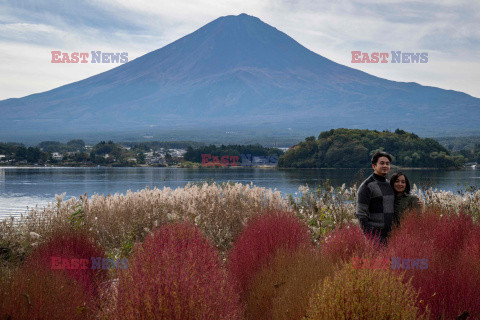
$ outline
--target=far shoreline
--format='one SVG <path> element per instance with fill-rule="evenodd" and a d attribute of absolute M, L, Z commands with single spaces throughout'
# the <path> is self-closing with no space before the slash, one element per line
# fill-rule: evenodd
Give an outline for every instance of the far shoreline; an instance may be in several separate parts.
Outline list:
<path fill-rule="evenodd" d="M 351 170 L 355 169 L 360 170 L 372 170 L 368 167 L 334 167 L 312 168 L 303 168 L 283 167 L 263 165 L 264 166 L 204 166 L 200 165 L 191 167 L 184 167 L 179 165 L 169 166 L 144 165 L 130 166 L 118 166 L 82 165 L 18 165 L 6 165 L 0 164 L 0 168 L 165 168 L 188 169 L 227 169 L 250 168 L 269 169 L 296 170 L 300 169 L 317 170 Z M 444 168 L 432 167 L 392 167 L 391 171 L 408 170 L 445 170 L 449 171 L 462 170 L 476 170 L 466 167 L 461 167 L 457 168 L 453 167 Z"/>

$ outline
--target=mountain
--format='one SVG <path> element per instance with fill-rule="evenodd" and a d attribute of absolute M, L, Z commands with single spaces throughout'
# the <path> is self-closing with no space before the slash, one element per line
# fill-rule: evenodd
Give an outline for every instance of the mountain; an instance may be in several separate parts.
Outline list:
<path fill-rule="evenodd" d="M 395 130 L 399 128 L 419 134 L 444 134 L 479 130 L 480 118 L 480 100 L 464 93 L 411 83 L 389 81 L 331 61 L 307 49 L 284 33 L 252 16 L 242 15 L 220 17 L 192 33 L 168 45 L 106 72 L 49 91 L 20 98 L 0 101 L 0 139 L 13 136 L 75 135 L 104 133 L 117 134 L 124 132 L 149 133 L 189 130 L 199 138 L 214 131 L 257 132 L 267 135 L 317 134 L 323 130 L 340 127 Z"/>

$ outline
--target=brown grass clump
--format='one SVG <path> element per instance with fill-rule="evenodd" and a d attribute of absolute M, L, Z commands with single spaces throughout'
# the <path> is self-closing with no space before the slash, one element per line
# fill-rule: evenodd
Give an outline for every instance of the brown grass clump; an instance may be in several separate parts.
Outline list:
<path fill-rule="evenodd" d="M 251 288 L 248 292 L 246 300 L 246 319 L 263 319 L 290 320 L 301 319 L 305 316 L 312 290 L 317 283 L 333 271 L 332 265 L 322 259 L 318 251 L 312 248 L 306 248 L 293 252 L 286 250 L 282 250 L 278 252 L 271 263 L 258 273 L 252 282 Z"/>
<path fill-rule="evenodd" d="M 360 320 L 367 319 L 429 319 L 429 311 L 422 313 L 419 308 L 418 293 L 409 282 L 403 283 L 403 275 L 397 275 L 390 270 L 368 268 L 356 269 L 348 262 L 331 277 L 328 277 L 314 290 L 307 313 L 307 319 L 356 319 Z"/>

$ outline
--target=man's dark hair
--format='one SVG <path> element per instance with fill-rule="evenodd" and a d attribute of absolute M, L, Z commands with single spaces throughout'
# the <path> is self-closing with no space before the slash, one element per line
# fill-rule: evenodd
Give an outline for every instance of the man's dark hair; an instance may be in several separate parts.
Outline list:
<path fill-rule="evenodd" d="M 372 164 L 376 165 L 380 157 L 384 157 L 388 158 L 391 163 L 392 159 L 391 155 L 385 152 L 376 152 L 373 156 L 371 160 Z"/>
<path fill-rule="evenodd" d="M 406 186 L 404 192 L 404 193 L 409 194 L 410 192 L 411 186 L 410 188 L 410 183 L 407 177 L 404 173 L 400 172 L 395 173 L 390 179 L 390 184 L 393 190 L 395 190 L 394 187 L 394 183 L 398 180 L 400 176 L 404 176 L 406 184 Z"/>

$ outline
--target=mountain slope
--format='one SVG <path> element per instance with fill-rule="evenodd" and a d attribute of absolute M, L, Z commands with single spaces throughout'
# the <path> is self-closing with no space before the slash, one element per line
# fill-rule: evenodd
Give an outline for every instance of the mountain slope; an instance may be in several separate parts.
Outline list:
<path fill-rule="evenodd" d="M 69 133 L 81 134 L 86 132 L 107 131 L 178 129 L 193 127 L 201 132 L 213 127 L 235 128 L 260 126 L 280 130 L 287 127 L 297 130 L 311 130 L 315 132 L 336 127 L 393 129 L 400 128 L 418 133 L 472 130 L 478 129 L 480 117 L 480 100 L 463 93 L 422 86 L 415 83 L 405 83 L 385 80 L 333 62 L 307 49 L 285 34 L 254 17 L 243 14 L 219 18 L 190 34 L 166 46 L 104 73 L 42 93 L 21 98 L 0 101 L 0 137 L 14 131 L 18 134 Z"/>

